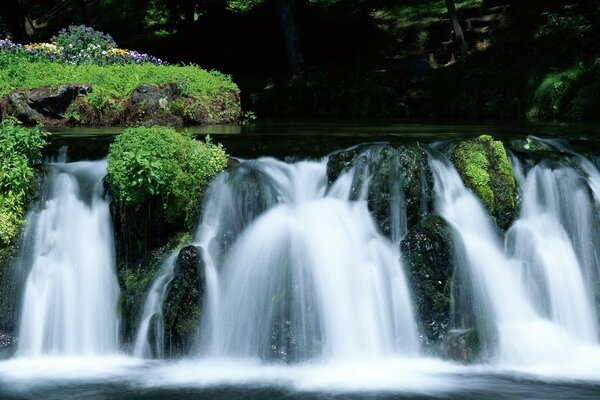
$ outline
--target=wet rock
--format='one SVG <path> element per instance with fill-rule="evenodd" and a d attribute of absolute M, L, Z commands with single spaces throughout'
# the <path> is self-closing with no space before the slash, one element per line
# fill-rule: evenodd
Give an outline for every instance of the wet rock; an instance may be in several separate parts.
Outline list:
<path fill-rule="evenodd" d="M 451 151 L 451 158 L 464 183 L 477 195 L 494 219 L 500 229 L 506 230 L 515 218 L 517 214 L 517 202 L 516 183 L 511 165 L 508 159 L 503 143 L 495 140 L 491 136 L 483 135 L 476 139 L 461 142 Z"/>
<path fill-rule="evenodd" d="M 191 346 L 198 336 L 199 332 L 202 302 L 206 288 L 202 250 L 198 246 L 188 245 L 180 249 L 174 269 L 174 275 L 163 308 L 165 336 L 165 349 L 164 354 L 169 357 L 187 355 Z"/>
<path fill-rule="evenodd" d="M 17 338 L 14 334 L 5 332 L 0 332 L 0 360 L 3 359 L 9 358 L 15 354 L 17 347 L 17 342 L 18 342 Z"/>
<path fill-rule="evenodd" d="M 221 220 L 218 236 L 224 249 L 230 246 L 249 224 L 278 200 L 271 178 L 260 168 L 260 164 L 250 161 L 237 164 L 227 170 L 224 177 L 227 182 L 227 187 L 230 192 L 227 200 L 222 205 L 223 211 L 227 217 Z"/>
<path fill-rule="evenodd" d="M 34 124 L 39 123 L 47 125 L 60 125 L 65 123 L 64 119 L 64 115 L 72 102 L 80 95 L 84 95 L 92 91 L 91 85 L 73 85 L 69 84 L 60 86 L 54 90 L 48 87 L 44 87 L 28 90 L 15 91 L 8 95 L 6 102 L 6 113 L 26 123 Z"/>
<path fill-rule="evenodd" d="M 477 361 L 481 351 L 481 344 L 477 330 L 473 329 L 466 330 L 453 330 L 448 333 L 441 346 L 442 353 L 446 357 L 453 360 L 463 362 L 472 362 Z"/>
<path fill-rule="evenodd" d="M 452 280 L 454 272 L 454 244 L 451 230 L 444 219 L 435 215 L 429 215 L 418 225 L 414 227 L 402 241 L 400 246 L 406 272 L 410 281 L 412 294 L 420 330 L 424 335 L 423 340 L 424 344 L 429 345 L 439 342 L 445 335 L 449 325 L 452 290 Z"/>
<path fill-rule="evenodd" d="M 377 222 L 381 230 L 385 235 L 394 239 L 398 239 L 411 227 L 417 224 L 420 219 L 431 209 L 432 177 L 428 167 L 427 155 L 423 149 L 416 145 L 407 145 L 395 147 L 385 143 L 375 145 L 363 145 L 334 154 L 330 157 L 327 167 L 328 178 L 331 185 L 342 173 L 355 168 L 351 192 L 351 198 L 358 199 L 364 189 L 364 185 L 368 183 L 367 196 L 369 209 Z M 393 232 L 395 223 L 399 225 L 399 232 Z"/>

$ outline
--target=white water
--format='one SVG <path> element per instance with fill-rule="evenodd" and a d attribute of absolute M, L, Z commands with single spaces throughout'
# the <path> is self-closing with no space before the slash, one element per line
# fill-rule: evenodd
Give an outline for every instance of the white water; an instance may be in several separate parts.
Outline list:
<path fill-rule="evenodd" d="M 24 247 L 33 249 L 29 274 L 24 291 L 19 334 L 18 355 L 32 357 L 46 355 L 103 355 L 115 353 L 118 349 L 118 334 L 117 301 L 119 292 L 115 271 L 115 255 L 112 225 L 108 204 L 104 198 L 102 180 L 106 173 L 106 161 L 49 164 L 45 191 L 38 210 L 32 213 L 28 223 L 33 225 L 25 239 L 31 243 Z"/>
<path fill-rule="evenodd" d="M 580 356 L 578 338 L 571 333 L 567 326 L 571 322 L 559 323 L 550 317 L 546 317 L 536 309 L 527 288 L 537 283 L 523 273 L 523 263 L 506 256 L 499 237 L 493 228 L 488 215 L 482 204 L 463 184 L 453 166 L 446 161 L 431 158 L 430 165 L 434 176 L 436 197 L 436 209 L 454 228 L 464 250 L 464 264 L 457 267 L 466 269 L 475 301 L 474 307 L 478 314 L 480 332 L 492 353 L 492 360 L 500 364 L 518 366 L 549 364 L 557 364 Z M 577 282 L 577 271 L 564 271 L 548 270 L 553 279 L 570 279 Z M 574 314 L 580 311 L 576 309 L 570 309 Z M 590 333 L 582 333 L 586 336 Z"/>
<path fill-rule="evenodd" d="M 530 299 L 536 306 L 537 310 L 561 327 L 572 337 L 587 343 L 593 344 L 597 342 L 598 332 L 592 297 L 585 282 L 583 266 L 592 267 L 594 253 L 589 251 L 593 242 L 591 200 L 584 185 L 585 181 L 578 172 L 569 167 L 552 168 L 538 164 L 529 171 L 523 185 L 523 202 L 520 216 L 507 234 L 507 241 L 514 257 L 522 262 Z"/>
<path fill-rule="evenodd" d="M 274 189 L 278 201 L 249 223 L 221 258 L 217 256 L 223 247 L 211 243 L 219 239 L 214 235 L 216 223 L 203 223 L 197 236 L 199 244 L 205 248 L 207 271 L 208 300 L 202 327 L 201 354 L 213 356 L 277 359 L 287 360 L 369 358 L 401 353 L 414 354 L 418 350 L 416 326 L 398 250 L 378 233 L 364 199 L 350 202 L 349 179 L 345 177 L 327 193 L 326 161 L 288 164 L 271 159 L 260 159 L 257 167 L 269 177 L 268 186 Z"/>
<path fill-rule="evenodd" d="M 177 249 L 171 254 L 163 264 L 160 272 L 157 278 L 153 282 L 147 295 L 140 323 L 136 337 L 133 353 L 135 357 L 144 358 L 150 358 L 153 356 L 160 358 L 164 358 L 164 338 L 163 305 L 168 293 L 169 285 L 173 278 L 175 263 L 179 249 Z M 154 341 L 151 341 L 149 335 L 152 329 L 154 332 Z"/>

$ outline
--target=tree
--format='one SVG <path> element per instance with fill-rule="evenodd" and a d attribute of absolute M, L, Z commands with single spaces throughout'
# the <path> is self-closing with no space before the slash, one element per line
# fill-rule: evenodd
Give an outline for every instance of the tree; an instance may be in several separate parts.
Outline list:
<path fill-rule="evenodd" d="M 0 18 L 1 16 L 13 40 L 22 43 L 26 43 L 30 42 L 35 33 L 32 25 L 23 10 L 18 0 L 4 0 L 3 4 L 0 8 Z"/>
<path fill-rule="evenodd" d="M 464 37 L 459 21 L 454 0 L 445 0 L 446 7 L 452 23 L 455 37 L 459 47 L 460 53 L 462 56 L 466 55 L 467 51 L 466 43 Z"/>

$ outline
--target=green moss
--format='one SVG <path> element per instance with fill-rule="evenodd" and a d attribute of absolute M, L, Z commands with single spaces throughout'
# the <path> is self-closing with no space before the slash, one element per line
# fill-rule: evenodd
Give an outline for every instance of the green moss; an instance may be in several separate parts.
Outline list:
<path fill-rule="evenodd" d="M 481 141 L 475 141 L 471 142 L 464 142 L 459 145 L 454 154 L 454 162 L 466 185 L 471 188 L 484 204 L 490 212 L 494 212 L 494 194 L 490 186 L 490 176 L 488 172 L 489 164 L 486 156 L 485 149 Z"/>
<path fill-rule="evenodd" d="M 505 149 L 503 143 L 495 140 L 490 135 L 483 135 L 476 139 L 462 142 L 453 149 L 452 159 L 466 186 L 470 188 L 479 198 L 501 228 L 506 228 L 515 216 L 516 210 L 515 192 L 516 184 L 512 168 Z"/>
<path fill-rule="evenodd" d="M 211 143 L 209 137 L 205 143 L 195 140 L 189 135 L 167 127 L 140 127 L 127 129 L 120 135 L 111 146 L 108 157 L 108 173 L 107 178 L 115 193 L 116 199 L 128 209 L 139 210 L 151 203 L 157 203 L 168 223 L 176 223 L 185 221 L 191 224 L 195 221 L 200 195 L 208 183 L 215 175 L 226 167 L 227 156 L 222 146 Z"/>

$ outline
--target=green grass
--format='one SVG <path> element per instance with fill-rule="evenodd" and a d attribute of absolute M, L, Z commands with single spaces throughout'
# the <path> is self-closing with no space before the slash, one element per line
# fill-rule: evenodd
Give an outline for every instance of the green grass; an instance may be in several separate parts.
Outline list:
<path fill-rule="evenodd" d="M 88 96 L 91 104 L 101 104 L 110 98 L 125 99 L 139 84 L 161 84 L 172 83 L 176 84 L 183 95 L 202 101 L 209 100 L 224 92 L 240 92 L 237 86 L 230 77 L 215 71 L 207 71 L 195 66 L 159 66 L 148 63 L 144 64 L 116 65 L 101 66 L 89 64 L 77 65 L 45 61 L 30 61 L 23 57 L 17 55 L 0 52 L 0 97 L 4 97 L 14 89 L 30 89 L 44 86 L 57 87 L 62 84 L 93 84 L 93 93 Z"/>

